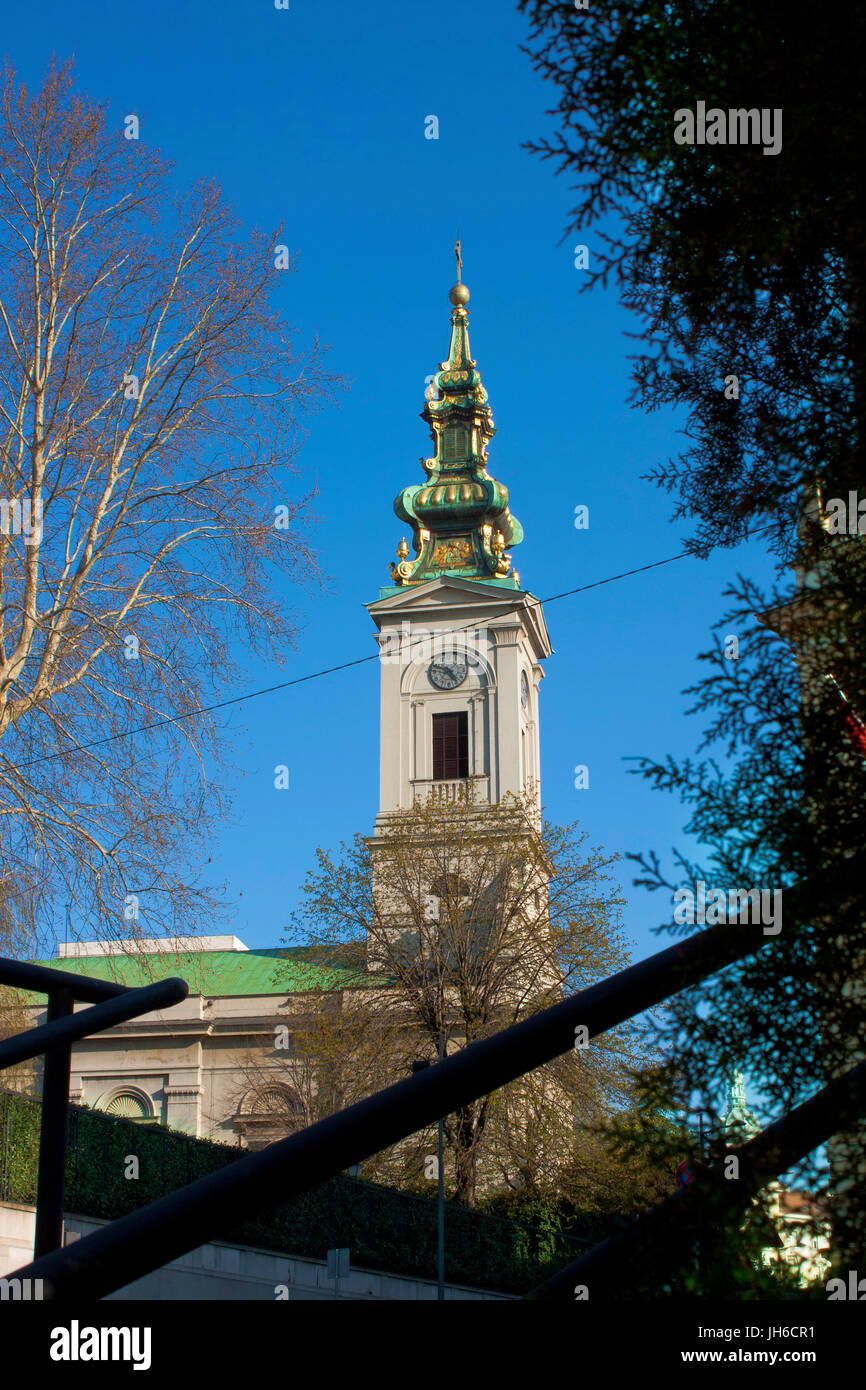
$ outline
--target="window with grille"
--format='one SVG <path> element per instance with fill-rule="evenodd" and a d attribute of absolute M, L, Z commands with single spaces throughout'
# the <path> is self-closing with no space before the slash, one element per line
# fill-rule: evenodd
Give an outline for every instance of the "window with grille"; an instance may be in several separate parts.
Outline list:
<path fill-rule="evenodd" d="M 466 711 L 448 714 L 436 714 L 432 715 L 433 727 L 433 780 L 450 780 L 468 777 L 468 716 Z"/>

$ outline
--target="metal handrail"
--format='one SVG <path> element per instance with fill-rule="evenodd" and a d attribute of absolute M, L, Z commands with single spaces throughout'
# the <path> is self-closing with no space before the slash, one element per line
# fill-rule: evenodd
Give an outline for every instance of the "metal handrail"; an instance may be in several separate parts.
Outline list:
<path fill-rule="evenodd" d="M 175 977 L 139 988 L 127 990 L 122 996 L 91 1005 L 88 1009 L 49 1019 L 46 1023 L 0 1042 L 0 1070 L 58 1047 L 67 1046 L 75 1041 L 157 1009 L 171 1007 L 186 997 L 188 989 L 185 981 Z M 57 993 L 71 995 L 72 991 L 64 989 Z"/>
<path fill-rule="evenodd" d="M 158 1009 L 172 1006 L 187 997 L 188 985 L 177 977 L 136 989 L 59 970 L 0 958 L 0 983 L 48 994 L 46 1023 L 0 1042 L 0 1070 L 45 1053 L 42 1097 L 34 1253 L 36 1259 L 61 1246 L 63 1214 L 71 1053 L 72 1042 Z M 91 1008 L 75 1013 L 75 1000 L 91 1003 Z"/>
<path fill-rule="evenodd" d="M 408 1079 L 115 1221 L 71 1246 L 41 1254 L 15 1276 L 42 1279 L 44 1298 L 101 1298 L 188 1252 L 237 1228 L 244 1221 L 281 1204 L 446 1115 L 572 1049 L 579 1026 L 593 1038 L 763 947 L 769 939 L 744 923 L 728 923 L 703 931 L 493 1036 L 473 1044 Z M 751 1175 L 747 1183 L 722 1183 L 717 1170 L 692 1185 L 695 1195 L 672 1198 L 651 1211 L 621 1237 L 603 1243 L 536 1292 L 539 1297 L 558 1296 L 589 1270 L 600 1291 L 617 1257 L 618 1241 L 641 1241 L 662 1230 L 664 1257 L 678 1246 L 670 1237 L 671 1212 L 689 1212 L 704 1218 L 708 1192 L 733 1210 L 761 1179 L 784 1171 L 793 1161 L 821 1143 L 839 1128 L 843 1109 L 860 1115 L 866 1102 L 866 1064 L 861 1064 L 744 1146 L 739 1154 Z M 820 882 L 785 891 L 802 920 L 820 909 Z"/>
<path fill-rule="evenodd" d="M 491 1037 L 472 1044 L 412 1077 L 119 1219 L 63 1249 L 55 1249 L 16 1272 L 17 1277 L 42 1279 L 44 1298 L 100 1298 L 322 1182 L 358 1162 L 574 1047 L 577 1027 L 585 1027 L 591 1039 L 752 952 L 767 941 L 751 925 L 723 924 L 691 937 Z"/>
<path fill-rule="evenodd" d="M 653 1266 L 658 1279 L 659 1252 L 664 1252 L 664 1263 L 671 1268 L 677 1257 L 687 1256 L 702 1230 L 711 1227 L 713 1219 L 745 1210 L 772 1177 L 784 1172 L 827 1140 L 842 1126 L 866 1112 L 866 1062 L 861 1062 L 834 1080 L 808 1100 L 739 1147 L 725 1151 L 725 1160 L 737 1158 L 737 1179 L 729 1179 L 722 1164 L 700 1172 L 694 1180 L 643 1214 L 625 1231 L 604 1241 L 551 1277 L 527 1296 L 532 1299 L 574 1301 L 576 1287 L 582 1286 L 593 1300 L 620 1295 L 643 1280 Z"/>
<path fill-rule="evenodd" d="M 15 987 L 49 995 L 62 988 L 70 988 L 76 1000 L 95 1003 L 129 993 L 131 987 L 100 979 L 6 958 L 0 958 L 0 983 Z"/>

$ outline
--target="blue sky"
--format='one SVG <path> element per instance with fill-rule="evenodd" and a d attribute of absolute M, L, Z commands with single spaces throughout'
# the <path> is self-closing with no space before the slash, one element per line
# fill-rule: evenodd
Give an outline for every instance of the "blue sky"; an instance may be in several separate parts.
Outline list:
<path fill-rule="evenodd" d="M 608 292 L 580 296 L 572 236 L 559 244 L 572 200 L 566 183 L 520 145 L 552 128 L 545 112 L 555 98 L 519 50 L 526 22 L 503 0 L 478 0 L 450 15 L 406 3 L 297 0 L 277 11 L 272 0 L 157 0 L 130 12 L 102 0 L 81 7 L 45 0 L 37 8 L 14 7 L 5 15 L 3 49 L 26 80 L 37 82 L 51 54 L 76 57 L 77 82 L 118 119 L 137 112 L 142 136 L 175 162 L 178 186 L 215 176 L 247 227 L 284 227 L 283 239 L 299 256 L 297 274 L 283 277 L 278 299 L 302 346 L 316 334 L 331 347 L 329 366 L 350 380 L 337 404 L 311 420 L 300 482 L 318 481 L 316 542 L 329 583 L 324 591 L 285 588 L 301 627 L 282 670 L 249 660 L 243 691 L 373 653 L 373 625 L 362 605 L 376 598 L 404 529 L 392 513 L 393 497 L 421 476 L 418 458 L 429 449 L 421 411 L 425 380 L 447 353 L 455 228 L 462 237 L 472 348 L 490 397 L 498 433 L 490 449 L 490 472 L 507 485 L 527 538 L 513 555 L 523 583 L 541 598 L 680 552 L 685 531 L 671 522 L 672 500 L 640 477 L 679 448 L 678 423 L 669 413 L 643 414 L 628 407 L 630 331 L 637 327 Z M 618 851 L 685 845 L 682 807 L 628 774 L 628 756 L 693 753 L 701 732 L 680 692 L 700 674 L 696 659 L 723 609 L 721 590 L 738 567 L 763 579 L 770 566 L 756 547 L 683 561 L 552 604 L 546 616 L 555 650 L 542 691 L 542 789 L 548 812 L 556 821 L 580 820 L 594 842 Z M 378 668 L 372 663 L 238 706 L 227 720 L 237 772 L 234 819 L 213 846 L 213 870 L 235 904 L 229 926 L 250 945 L 277 945 L 316 847 L 371 830 L 378 793 Z M 626 927 L 639 957 L 663 945 L 649 933 L 666 906 L 631 884 L 632 868 L 625 863 Z M 590 789 L 573 789 L 575 764 L 590 768 Z M 289 790 L 274 789 L 275 765 L 290 768 Z M 589 530 L 573 527 L 578 503 L 590 506 Z M 439 140 L 424 139 L 427 116 L 438 116 Z"/>

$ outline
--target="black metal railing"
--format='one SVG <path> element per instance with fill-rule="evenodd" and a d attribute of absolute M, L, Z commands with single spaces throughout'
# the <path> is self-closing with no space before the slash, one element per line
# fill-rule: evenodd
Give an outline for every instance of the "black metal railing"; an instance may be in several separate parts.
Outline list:
<path fill-rule="evenodd" d="M 71 1246 L 40 1256 L 15 1276 L 42 1279 L 45 1298 L 100 1298 L 333 1176 L 461 1107 L 574 1048 L 577 1027 L 585 1027 L 591 1039 L 754 951 L 765 941 L 752 926 L 733 924 L 716 927 L 681 942 L 548 1009 L 452 1055 L 416 1075 L 111 1223 Z"/>
<path fill-rule="evenodd" d="M 735 1212 L 745 1210 L 772 1177 L 784 1172 L 831 1137 L 841 1127 L 866 1112 L 866 1061 L 842 1074 L 806 1102 L 738 1148 L 727 1149 L 724 1164 L 707 1168 L 696 1180 L 660 1202 L 625 1231 L 602 1242 L 534 1290 L 530 1298 L 574 1300 L 578 1286 L 592 1290 L 593 1299 L 621 1296 L 624 1290 L 645 1283 L 652 1272 L 655 1279 L 659 1266 L 670 1269 L 686 1259 L 705 1233 Z M 729 1180 L 727 1160 L 736 1158 L 736 1181 Z"/>
<path fill-rule="evenodd" d="M 593 1038 L 763 947 L 769 942 L 753 925 L 735 923 L 716 926 L 689 938 L 544 1011 L 460 1051 L 373 1096 L 125 1216 L 64 1249 L 55 1248 L 14 1273 L 21 1278 L 42 1279 L 45 1298 L 101 1298 L 354 1165 L 571 1049 L 580 1026 Z M 711 1192 L 730 1213 L 749 1203 L 755 1184 L 784 1172 L 795 1159 L 817 1147 L 866 1108 L 866 1062 L 847 1072 L 802 1106 L 737 1151 L 749 1179 L 721 1185 L 713 1169 L 698 1178 L 681 1197 L 671 1198 L 642 1217 L 622 1236 L 602 1244 L 536 1291 L 536 1297 L 572 1297 L 567 1291 L 590 1276 L 601 1290 L 615 1259 L 651 1240 L 658 1266 L 676 1257 L 677 1241 L 664 1245 L 676 1210 L 700 1221 Z M 821 903 L 819 884 L 785 892 L 802 921 Z M 45 1025 L 50 1029 L 69 1028 L 71 1019 Z"/>
<path fill-rule="evenodd" d="M 186 982 L 176 977 L 137 989 L 60 970 L 0 958 L 0 984 L 48 995 L 46 1023 L 0 1041 L 0 1070 L 44 1054 L 34 1253 L 37 1259 L 61 1247 L 63 1214 L 71 1050 L 73 1042 L 149 1012 L 181 1002 L 189 994 Z M 75 1013 L 75 1001 L 90 1003 L 92 1007 Z"/>

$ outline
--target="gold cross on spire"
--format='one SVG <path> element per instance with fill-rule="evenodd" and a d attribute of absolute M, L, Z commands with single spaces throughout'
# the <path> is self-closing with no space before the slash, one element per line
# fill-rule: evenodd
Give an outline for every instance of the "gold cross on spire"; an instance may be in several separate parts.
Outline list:
<path fill-rule="evenodd" d="M 457 262 L 457 282 L 458 284 L 462 283 L 461 279 L 462 263 L 463 265 L 461 254 L 461 244 L 458 231 L 458 236 L 454 250 Z"/>

